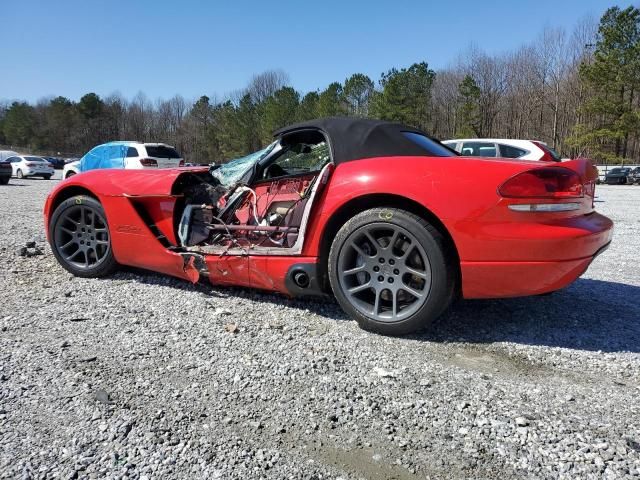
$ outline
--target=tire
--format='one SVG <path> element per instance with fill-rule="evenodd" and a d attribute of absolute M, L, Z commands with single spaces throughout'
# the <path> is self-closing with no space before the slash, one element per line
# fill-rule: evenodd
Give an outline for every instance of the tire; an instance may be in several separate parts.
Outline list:
<path fill-rule="evenodd" d="M 21 169 L 18 169 L 16 173 L 17 178 L 20 179 L 24 178 L 24 176 Z"/>
<path fill-rule="evenodd" d="M 67 179 L 73 176 L 74 174 L 75 176 L 75 172 L 71 171 L 70 171 L 66 174 L 65 179 Z"/>
<path fill-rule="evenodd" d="M 79 195 L 70 198 L 64 201 L 55 209 L 49 224 L 49 240 L 54 255 L 63 268 L 78 277 L 91 278 L 106 276 L 116 270 L 118 266 L 112 251 L 110 234 L 104 210 L 99 202 L 95 199 L 87 196 Z"/>
<path fill-rule="evenodd" d="M 43 179 L 46 180 L 50 180 L 52 176 L 53 175 L 47 174 L 49 175 L 43 175 Z"/>
<path fill-rule="evenodd" d="M 10 177 L 0 177 L 0 185 L 7 185 L 9 183 Z"/>
<path fill-rule="evenodd" d="M 332 243 L 328 260 L 328 270 L 331 287 L 339 304 L 365 330 L 387 335 L 402 335 L 421 330 L 429 326 L 448 308 L 454 296 L 457 270 L 444 238 L 439 231 L 423 219 L 411 213 L 395 208 L 374 208 L 357 214 L 342 226 Z"/>

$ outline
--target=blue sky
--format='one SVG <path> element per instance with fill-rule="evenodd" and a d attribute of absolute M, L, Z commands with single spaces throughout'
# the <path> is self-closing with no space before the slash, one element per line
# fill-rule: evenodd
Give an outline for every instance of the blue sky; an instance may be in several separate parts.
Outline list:
<path fill-rule="evenodd" d="M 588 14 L 598 18 L 613 2 L 594 0 L 559 0 L 429 1 L 425 0 L 313 1 L 183 0 L 178 1 L 64 0 L 1 0 L 0 13 L 2 20 L 0 99 L 21 99 L 32 101 L 51 95 L 62 95 L 76 100 L 85 93 L 92 91 L 104 96 L 116 91 L 129 98 L 141 91 L 152 99 L 180 94 L 189 99 L 205 94 L 222 96 L 245 85 L 253 73 L 278 68 L 287 72 L 294 87 L 303 92 L 323 88 L 332 81 L 342 81 L 352 73 L 362 72 L 377 80 L 382 71 L 426 60 L 433 69 L 443 68 L 473 44 L 491 54 L 506 51 L 535 39 L 545 26 L 563 26 L 570 31 L 576 22 Z"/>

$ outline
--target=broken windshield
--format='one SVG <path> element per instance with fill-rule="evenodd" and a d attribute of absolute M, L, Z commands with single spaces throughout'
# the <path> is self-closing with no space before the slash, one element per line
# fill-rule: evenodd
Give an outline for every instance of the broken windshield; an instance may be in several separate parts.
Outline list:
<path fill-rule="evenodd" d="M 276 141 L 271 144 L 266 148 L 243 157 L 232 160 L 222 165 L 213 171 L 212 175 L 218 179 L 224 185 L 230 185 L 241 180 L 246 173 L 252 168 L 254 164 L 266 157 L 274 148 L 278 142 Z"/>

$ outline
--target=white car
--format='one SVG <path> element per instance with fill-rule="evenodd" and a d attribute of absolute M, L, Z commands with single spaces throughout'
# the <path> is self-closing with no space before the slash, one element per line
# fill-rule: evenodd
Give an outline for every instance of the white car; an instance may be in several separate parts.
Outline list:
<path fill-rule="evenodd" d="M 10 157 L 19 156 L 20 156 L 20 154 L 14 151 L 8 150 L 0 150 L 0 162 L 4 162 L 8 160 Z"/>
<path fill-rule="evenodd" d="M 496 157 L 540 161 L 562 161 L 561 156 L 543 142 L 539 141 L 508 139 L 486 139 L 463 139 L 445 140 L 442 143 L 455 150 L 464 156 L 481 157 Z"/>
<path fill-rule="evenodd" d="M 80 173 L 80 160 L 74 160 L 76 161 L 69 162 L 64 165 L 62 173 L 62 179 L 66 179 L 76 174 Z"/>
<path fill-rule="evenodd" d="M 172 168 L 184 166 L 184 161 L 174 147 L 163 143 L 148 143 L 119 141 L 103 144 L 95 147 L 79 160 L 67 163 L 63 169 L 62 177 L 66 179 L 83 171 L 101 168 L 148 169 L 167 168 Z M 84 166 L 81 165 L 84 159 Z"/>
<path fill-rule="evenodd" d="M 54 169 L 51 164 L 41 157 L 26 155 L 22 156 L 13 156 L 8 158 L 7 161 L 11 163 L 13 175 L 19 178 L 38 176 L 48 180 L 54 175 Z"/>

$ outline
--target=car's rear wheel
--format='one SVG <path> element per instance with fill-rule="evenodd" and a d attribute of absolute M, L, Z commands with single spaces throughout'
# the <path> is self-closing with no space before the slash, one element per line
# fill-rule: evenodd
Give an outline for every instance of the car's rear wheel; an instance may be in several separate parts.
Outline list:
<path fill-rule="evenodd" d="M 24 177 L 23 173 L 21 169 L 18 169 L 16 173 L 17 178 L 20 179 L 24 178 Z"/>
<path fill-rule="evenodd" d="M 49 175 L 43 175 L 43 179 L 48 180 L 50 180 L 52 175 L 48 174 Z"/>
<path fill-rule="evenodd" d="M 104 210 L 99 202 L 91 197 L 81 195 L 69 198 L 60 204 L 55 210 L 51 218 L 49 229 L 49 237 L 53 253 L 61 265 L 67 270 L 77 276 L 84 277 L 99 277 L 107 275 L 118 267 L 111 246 L 111 238 Z"/>
<path fill-rule="evenodd" d="M 71 171 L 70 171 L 65 175 L 65 179 L 67 179 L 73 176 L 74 174 L 75 176 L 75 172 Z"/>
<path fill-rule="evenodd" d="M 420 217 L 405 211 L 393 208 L 375 208 L 356 215 L 340 229 L 331 246 L 328 268 L 331 286 L 338 301 L 344 310 L 357 321 L 362 328 L 382 334 L 400 335 L 423 329 L 432 323 L 449 305 L 453 296 L 456 273 L 447 254 L 444 238 L 437 229 Z"/>
<path fill-rule="evenodd" d="M 8 177 L 0 177 L 0 185 L 7 185 L 9 182 L 10 178 Z"/>

